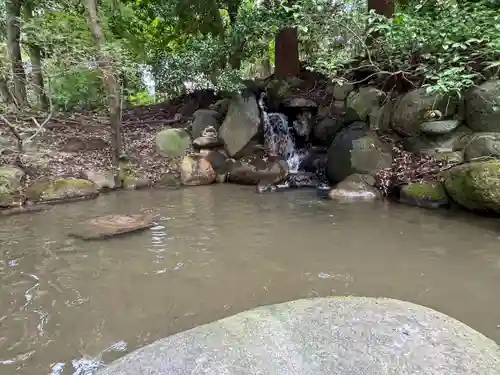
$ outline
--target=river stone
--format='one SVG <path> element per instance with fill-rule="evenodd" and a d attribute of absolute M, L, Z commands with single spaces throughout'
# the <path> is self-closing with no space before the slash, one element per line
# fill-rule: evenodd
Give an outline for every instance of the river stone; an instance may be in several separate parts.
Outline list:
<path fill-rule="evenodd" d="M 497 375 L 500 367 L 500 348 L 495 342 L 457 320 L 429 308 L 407 302 L 392 299 L 353 297 L 332 297 L 297 300 L 280 304 L 260 307 L 162 339 L 129 354 L 98 371 L 96 375 L 189 375 L 194 374 L 271 375 Z"/>
<path fill-rule="evenodd" d="M 384 92 L 376 88 L 372 87 L 362 87 L 356 92 L 351 92 L 347 98 L 346 103 L 346 108 L 350 108 L 355 110 L 361 121 L 367 121 L 369 114 L 379 109 L 382 103 L 386 96 Z"/>
<path fill-rule="evenodd" d="M 423 133 L 432 134 L 445 134 L 449 133 L 457 128 L 460 124 L 460 120 L 442 120 L 438 121 L 430 121 L 424 122 L 420 125 L 420 129 Z"/>
<path fill-rule="evenodd" d="M 155 224 L 149 216 L 139 214 L 137 215 L 108 215 L 90 219 L 83 222 L 76 226 L 68 235 L 86 240 L 104 239 L 127 233 L 129 233 L 151 228 Z"/>
<path fill-rule="evenodd" d="M 375 188 L 373 186 L 375 182 L 374 178 L 372 176 L 364 174 L 354 174 L 349 176 L 343 181 L 337 184 L 335 188 L 331 189 L 328 195 L 330 199 L 343 202 L 366 201 L 375 200 L 381 198 L 380 192 Z"/>
<path fill-rule="evenodd" d="M 180 181 L 182 185 L 191 186 L 206 185 L 214 183 L 216 180 L 216 174 L 210 163 L 203 154 L 191 154 L 183 157 L 180 164 Z"/>
<path fill-rule="evenodd" d="M 465 101 L 465 115 L 468 127 L 477 132 L 500 132 L 500 80 L 491 80 L 493 81 L 488 81 L 470 90 L 466 96 Z"/>
<path fill-rule="evenodd" d="M 389 132 L 392 116 L 393 109 L 393 105 L 392 101 L 388 100 L 380 107 L 372 109 L 368 116 L 369 119 L 370 129 L 379 133 L 385 133 Z"/>
<path fill-rule="evenodd" d="M 446 177 L 444 183 L 445 188 L 449 196 L 458 204 L 470 210 L 479 212 L 500 214 L 500 161 L 495 160 L 491 161 L 473 162 L 454 167 L 447 171 L 445 175 Z"/>
<path fill-rule="evenodd" d="M 220 128 L 219 135 L 224 142 L 229 155 L 232 157 L 244 148 L 254 136 L 256 136 L 260 128 L 261 120 L 257 101 L 255 96 L 251 95 L 245 98 L 238 94 L 231 102 L 225 120 Z"/>
<path fill-rule="evenodd" d="M 195 149 L 212 149 L 220 147 L 224 145 L 224 144 L 219 138 L 215 137 L 202 136 L 197 138 L 193 141 L 193 145 Z"/>
<path fill-rule="evenodd" d="M 21 181 L 25 174 L 21 169 L 15 166 L 5 165 L 0 167 L 0 207 L 9 207 L 14 205 L 18 205 L 21 201 L 21 196 L 20 192 L 21 186 Z"/>
<path fill-rule="evenodd" d="M 481 132 L 479 133 L 474 133 L 470 136 L 461 140 L 460 144 L 456 143 L 456 148 L 459 148 L 463 146 L 464 160 L 469 161 L 477 158 L 491 156 L 491 157 L 500 158 L 500 133 L 486 132 Z"/>
<path fill-rule="evenodd" d="M 460 126 L 450 133 L 438 135 L 437 134 L 433 135 L 423 133 L 417 136 L 405 138 L 404 137 L 403 144 L 404 149 L 415 154 L 426 153 L 441 149 L 453 150 L 457 150 L 456 145 L 462 142 L 461 140 L 469 136 L 472 132 L 466 125 Z"/>
<path fill-rule="evenodd" d="M 226 116 L 230 103 L 230 99 L 228 98 L 224 98 L 219 100 L 210 106 L 209 108 L 219 113 L 220 117 L 220 118 L 224 118 Z"/>
<path fill-rule="evenodd" d="M 321 144 L 326 145 L 330 145 L 335 136 L 338 132 L 343 126 L 343 122 L 340 118 L 326 117 L 320 121 L 313 127 L 312 131 L 313 137 Z"/>
<path fill-rule="evenodd" d="M 427 93 L 425 88 L 420 88 L 407 93 L 397 99 L 394 107 L 391 125 L 395 131 L 404 136 L 415 136 L 421 134 L 420 126 L 423 122 L 435 119 L 435 113 L 439 111 L 444 119 L 453 116 L 458 110 L 458 103 L 448 98 Z"/>
<path fill-rule="evenodd" d="M 333 83 L 332 85 L 328 85 L 326 89 L 328 93 L 331 93 L 336 100 L 345 100 L 348 96 L 354 89 L 354 85 L 351 83 L 343 82 L 345 83 Z"/>
<path fill-rule="evenodd" d="M 38 181 L 34 183 L 26 189 L 25 194 L 28 200 L 32 202 L 56 202 L 63 201 L 80 200 L 96 198 L 98 195 L 98 188 L 93 182 L 83 179 L 58 179 L 51 181 Z"/>
<path fill-rule="evenodd" d="M 195 111 L 193 115 L 193 120 L 191 123 L 191 134 L 193 138 L 197 138 L 201 136 L 204 130 L 209 127 L 213 127 L 218 131 L 221 125 L 221 120 L 222 116 L 219 112 L 215 110 L 204 109 L 200 109 Z"/>
<path fill-rule="evenodd" d="M 355 122 L 338 132 L 328 150 L 327 159 L 327 167 L 326 172 L 328 180 L 332 183 L 337 183 L 344 180 L 348 176 L 355 173 L 375 173 L 382 169 L 389 167 L 392 161 L 392 156 L 377 137 L 369 132 L 368 127 L 364 122 Z"/>
<path fill-rule="evenodd" d="M 362 122 L 355 122 L 338 132 L 328 150 L 326 175 L 331 183 L 337 183 L 344 180 L 348 176 L 355 173 L 367 173 L 371 174 L 376 173 L 381 169 L 390 167 L 392 162 L 392 157 L 390 152 L 378 138 L 368 130 L 368 125 Z"/>
<path fill-rule="evenodd" d="M 449 199 L 442 184 L 438 182 L 419 182 L 415 183 L 410 183 L 401 187 L 400 191 L 399 202 L 404 204 L 426 208 L 437 208 L 449 205 Z"/>
<path fill-rule="evenodd" d="M 279 157 L 270 156 L 266 159 L 254 156 L 249 156 L 238 160 L 228 160 L 228 181 L 232 183 L 247 185 L 256 185 L 261 182 L 271 184 L 280 182 L 285 179 L 289 172 L 288 164 L 285 160 Z"/>
<path fill-rule="evenodd" d="M 299 97 L 291 97 L 284 99 L 282 103 L 285 107 L 302 108 L 316 108 L 318 107 L 317 103 L 310 99 Z"/>
<path fill-rule="evenodd" d="M 94 183 L 99 191 L 106 190 L 111 190 L 115 188 L 115 183 L 114 179 L 113 172 L 109 171 L 104 171 L 86 170 L 81 173 L 81 177 Z"/>
<path fill-rule="evenodd" d="M 178 128 L 174 129 L 170 128 L 161 131 L 156 134 L 156 149 L 162 156 L 167 157 L 176 157 L 180 156 L 183 152 L 187 151 L 191 146 L 191 139 L 189 133 L 184 129 Z"/>

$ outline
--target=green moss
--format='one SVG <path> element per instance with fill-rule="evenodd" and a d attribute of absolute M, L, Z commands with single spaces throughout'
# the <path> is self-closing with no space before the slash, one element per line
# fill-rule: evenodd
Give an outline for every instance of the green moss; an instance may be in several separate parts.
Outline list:
<path fill-rule="evenodd" d="M 405 192 L 408 196 L 421 199 L 425 199 L 434 201 L 438 201 L 446 198 L 446 194 L 443 186 L 439 183 L 421 182 L 423 183 L 413 183 L 408 185 L 404 187 Z"/>
<path fill-rule="evenodd" d="M 72 199 L 97 195 L 97 187 L 90 181 L 82 179 L 58 179 L 60 180 L 48 181 L 43 181 L 37 182 L 33 185 L 27 188 L 26 193 L 27 198 L 32 201 Z"/>
<path fill-rule="evenodd" d="M 476 162 L 461 165 L 453 168 L 448 172 L 444 185 L 448 194 L 452 197 L 454 201 L 466 208 L 477 211 L 491 211 L 500 213 L 500 161 L 494 161 Z"/>

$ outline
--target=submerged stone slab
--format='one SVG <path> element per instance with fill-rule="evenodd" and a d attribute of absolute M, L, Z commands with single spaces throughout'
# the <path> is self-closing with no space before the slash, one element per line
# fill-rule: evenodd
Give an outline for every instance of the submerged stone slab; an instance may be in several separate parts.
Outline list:
<path fill-rule="evenodd" d="M 307 375 L 498 375 L 500 370 L 500 347 L 489 339 L 460 322 L 433 310 L 417 305 L 396 300 L 355 297 L 304 299 L 276 305 L 266 306 L 251 310 L 165 338 L 125 356 L 100 371 L 97 375 L 197 375 L 202 374 Z"/>
<path fill-rule="evenodd" d="M 150 228 L 155 224 L 149 216 L 137 214 L 139 215 L 107 215 L 87 220 L 79 224 L 69 235 L 86 240 L 103 239 L 127 233 L 134 232 Z"/>

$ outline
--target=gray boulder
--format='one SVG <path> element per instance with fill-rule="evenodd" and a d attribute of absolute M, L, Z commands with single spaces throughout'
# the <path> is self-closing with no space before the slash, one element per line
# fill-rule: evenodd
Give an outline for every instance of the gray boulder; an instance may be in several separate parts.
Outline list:
<path fill-rule="evenodd" d="M 328 150 L 327 159 L 327 169 L 326 173 L 329 181 L 332 183 L 337 183 L 344 180 L 347 176 L 357 173 L 362 173 L 373 174 L 391 165 L 392 157 L 390 153 L 378 138 L 368 130 L 368 125 L 362 122 L 355 122 L 338 132 Z"/>
<path fill-rule="evenodd" d="M 486 337 L 460 322 L 434 310 L 410 303 L 395 300 L 357 297 L 305 299 L 257 308 L 165 338 L 127 355 L 99 371 L 96 375 L 197 375 L 202 374 L 311 375 L 497 375 L 500 368 L 500 351 L 498 345 Z"/>
<path fill-rule="evenodd" d="M 367 121 L 370 114 L 377 112 L 387 95 L 382 91 L 376 88 L 372 87 L 362 87 L 356 92 L 351 92 L 347 98 L 346 103 L 346 108 L 351 108 L 356 112 L 358 116 L 361 121 Z"/>
<path fill-rule="evenodd" d="M 194 112 L 193 116 L 193 120 L 191 124 L 191 136 L 195 139 L 201 136 L 204 130 L 208 127 L 212 127 L 218 130 L 221 125 L 221 114 L 215 110 L 205 109 L 201 109 Z"/>
<path fill-rule="evenodd" d="M 449 118 L 457 113 L 459 109 L 459 103 L 448 98 L 427 93 L 425 88 L 421 88 L 409 92 L 398 98 L 395 104 L 391 124 L 392 127 L 395 131 L 404 136 L 414 136 L 419 135 L 421 131 L 420 126 L 423 122 L 436 120 L 435 113 L 439 113 L 443 119 Z"/>
<path fill-rule="evenodd" d="M 465 100 L 465 113 L 467 124 L 471 129 L 477 132 L 500 132 L 500 80 L 493 81 L 488 81 L 469 91 Z"/>
<path fill-rule="evenodd" d="M 260 125 L 260 113 L 255 96 L 251 95 L 245 98 L 242 96 L 237 96 L 231 100 L 226 117 L 219 131 L 219 136 L 224 142 L 229 156 L 233 157 L 247 145 L 251 139 L 257 135 Z"/>

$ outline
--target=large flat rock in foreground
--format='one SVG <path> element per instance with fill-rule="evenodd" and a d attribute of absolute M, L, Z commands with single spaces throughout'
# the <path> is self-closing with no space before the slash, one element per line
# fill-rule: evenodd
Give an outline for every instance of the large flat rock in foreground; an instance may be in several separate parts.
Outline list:
<path fill-rule="evenodd" d="M 192 375 L 201 374 L 268 375 L 472 375 L 500 375 L 500 350 L 497 344 L 464 324 L 443 314 L 427 308 L 399 300 L 350 297 L 306 299 L 276 305 L 266 306 L 251 310 L 165 338 L 127 355 L 100 371 L 98 375 Z"/>

